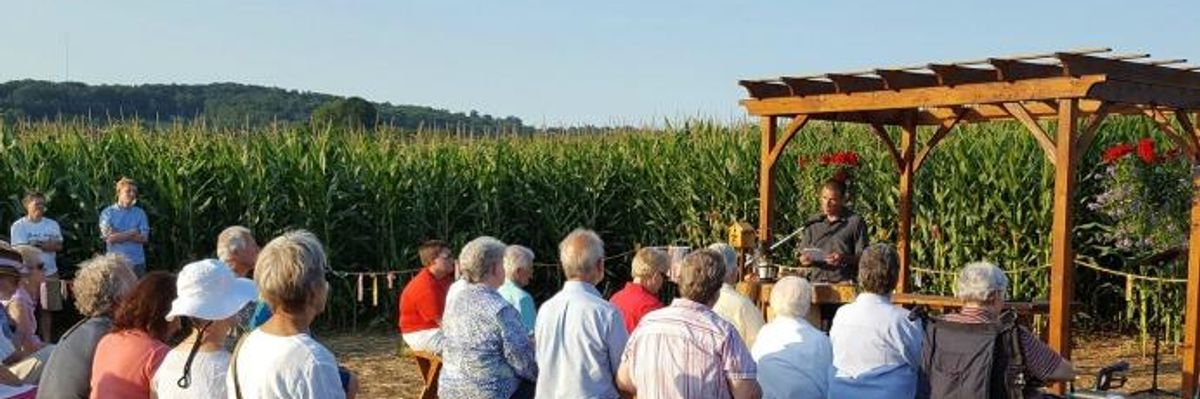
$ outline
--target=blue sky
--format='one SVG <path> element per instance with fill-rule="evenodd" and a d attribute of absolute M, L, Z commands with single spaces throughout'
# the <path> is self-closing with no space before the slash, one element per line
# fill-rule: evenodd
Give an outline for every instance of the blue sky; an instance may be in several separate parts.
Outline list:
<path fill-rule="evenodd" d="M 534 125 L 623 124 L 658 124 L 665 118 L 704 117 L 727 121 L 744 117 L 736 102 L 746 95 L 736 84 L 737 79 L 840 71 L 1089 47 L 1111 47 L 1120 52 L 1146 51 L 1159 58 L 1192 58 L 1200 65 L 1200 1 L 705 1 L 644 0 L 638 1 L 369 1 L 347 2 L 287 1 L 2 1 L 0 7 L 0 81 L 29 78 L 60 81 L 67 77 L 66 47 L 70 47 L 69 80 L 90 83 L 200 83 L 228 81 L 363 97 L 375 101 L 426 105 L 458 111 L 473 110 L 500 116 L 515 115 Z"/>

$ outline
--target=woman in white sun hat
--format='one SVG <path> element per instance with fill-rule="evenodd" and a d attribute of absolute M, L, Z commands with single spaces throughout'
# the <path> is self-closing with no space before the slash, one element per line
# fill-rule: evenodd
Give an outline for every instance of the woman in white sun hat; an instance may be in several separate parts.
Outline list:
<path fill-rule="evenodd" d="M 225 379 L 231 356 L 225 348 L 225 337 L 235 324 L 238 311 L 258 296 L 253 280 L 237 277 L 228 266 L 215 259 L 207 259 L 188 264 L 179 273 L 177 280 L 177 298 L 172 302 L 171 309 L 166 318 L 170 321 L 178 317 L 186 318 L 190 322 L 191 332 L 187 338 L 168 353 L 153 377 L 152 389 L 156 398 L 224 398 L 227 394 Z"/>

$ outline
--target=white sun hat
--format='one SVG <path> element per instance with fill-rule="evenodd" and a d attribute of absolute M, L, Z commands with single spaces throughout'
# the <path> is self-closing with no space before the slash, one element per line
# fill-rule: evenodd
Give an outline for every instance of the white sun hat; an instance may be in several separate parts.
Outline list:
<path fill-rule="evenodd" d="M 177 298 L 172 302 L 171 309 L 166 317 L 168 322 L 181 315 L 206 320 L 222 320 L 233 316 L 247 304 L 257 298 L 257 291 L 253 281 L 245 278 L 238 278 L 224 262 L 214 259 L 207 259 L 187 264 L 179 273 L 177 279 Z"/>

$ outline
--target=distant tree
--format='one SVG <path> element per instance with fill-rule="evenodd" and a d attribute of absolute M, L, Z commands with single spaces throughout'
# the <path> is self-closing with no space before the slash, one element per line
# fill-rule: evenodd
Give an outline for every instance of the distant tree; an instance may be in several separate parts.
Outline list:
<path fill-rule="evenodd" d="M 339 98 L 325 103 L 315 109 L 312 114 L 312 121 L 319 125 L 332 125 L 336 127 L 348 127 L 358 129 L 373 129 L 377 120 L 378 112 L 373 104 L 361 98 L 355 97 Z"/>

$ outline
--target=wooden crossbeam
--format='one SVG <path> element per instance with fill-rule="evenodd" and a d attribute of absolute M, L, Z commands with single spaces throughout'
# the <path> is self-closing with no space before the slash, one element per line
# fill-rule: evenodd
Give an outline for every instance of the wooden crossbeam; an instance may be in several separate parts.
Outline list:
<path fill-rule="evenodd" d="M 1061 66 L 1026 62 L 999 58 L 989 59 L 989 63 L 999 72 L 999 79 L 1009 81 L 1034 78 L 1042 78 L 1060 76 L 1064 76 L 1064 71 Z"/>
<path fill-rule="evenodd" d="M 1011 102 L 1003 104 L 1005 108 L 1012 116 L 1023 124 L 1032 134 L 1045 153 L 1048 159 L 1052 164 L 1056 164 L 1056 156 L 1055 143 L 1051 141 L 1047 133 L 1030 114 L 1028 110 L 1019 102 Z"/>
<path fill-rule="evenodd" d="M 937 76 L 932 74 L 911 72 L 902 70 L 887 70 L 881 69 L 874 72 L 883 78 L 886 89 L 891 90 L 897 90 L 910 88 L 935 86 L 939 84 Z"/>
<path fill-rule="evenodd" d="M 868 91 L 883 90 L 885 87 L 882 79 L 854 75 L 840 74 L 827 74 L 826 77 L 832 81 L 835 86 L 838 93 L 847 93 Z"/>
<path fill-rule="evenodd" d="M 951 86 L 965 84 L 999 81 L 999 75 L 997 70 L 987 69 L 971 68 L 950 64 L 929 64 L 928 68 L 934 72 L 938 79 L 940 85 Z"/>
<path fill-rule="evenodd" d="M 915 158 L 913 167 L 914 173 L 919 170 L 932 150 L 943 140 L 962 119 L 967 113 L 965 109 L 961 108 L 957 108 L 950 110 L 954 117 L 944 119 L 934 134 L 928 141 L 924 148 L 919 151 Z"/>
<path fill-rule="evenodd" d="M 1200 88 L 1200 73 L 1196 72 L 1158 66 L 1143 63 L 1129 62 L 1085 55 L 1061 53 L 1057 55 L 1069 75 L 1076 76 L 1103 74 L 1115 79 L 1128 80 L 1150 83 L 1191 88 Z"/>
<path fill-rule="evenodd" d="M 764 81 L 746 80 L 741 80 L 738 84 L 744 87 L 752 98 L 760 98 L 758 99 L 790 96 L 791 92 L 788 86 L 777 83 Z"/>
<path fill-rule="evenodd" d="M 830 94 L 836 92 L 836 88 L 833 82 L 829 81 L 825 81 L 807 78 L 783 77 L 781 80 L 790 88 L 792 96 L 804 96 L 822 94 Z"/>
<path fill-rule="evenodd" d="M 1200 132 L 1192 121 L 1186 110 L 1178 110 L 1174 113 L 1177 120 L 1180 124 L 1188 141 L 1191 145 L 1191 153 L 1193 161 L 1196 162 L 1200 161 Z"/>

